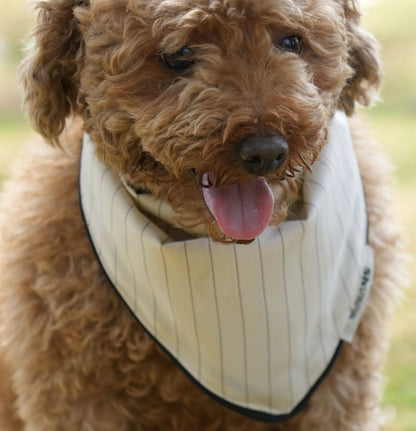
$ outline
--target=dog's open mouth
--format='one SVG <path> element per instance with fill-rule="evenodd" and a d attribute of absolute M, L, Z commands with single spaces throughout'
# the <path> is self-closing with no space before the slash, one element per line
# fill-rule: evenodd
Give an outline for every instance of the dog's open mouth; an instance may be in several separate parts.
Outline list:
<path fill-rule="evenodd" d="M 212 173 L 205 173 L 202 178 L 202 193 L 207 206 L 218 225 L 225 235 L 236 240 L 252 240 L 258 236 L 265 230 L 269 223 L 273 213 L 274 203 L 274 197 L 271 188 L 265 179 L 261 177 L 256 177 L 250 181 L 220 186 L 212 186 L 214 182 L 211 177 Z"/>

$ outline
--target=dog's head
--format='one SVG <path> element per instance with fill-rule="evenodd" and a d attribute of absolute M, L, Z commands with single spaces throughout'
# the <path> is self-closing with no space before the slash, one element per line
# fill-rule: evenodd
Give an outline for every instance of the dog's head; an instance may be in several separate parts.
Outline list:
<path fill-rule="evenodd" d="M 27 106 L 35 127 L 50 143 L 57 143 L 69 115 L 82 115 L 85 129 L 96 143 L 99 157 L 121 174 L 132 186 L 168 198 L 182 225 L 204 224 L 214 239 L 248 241 L 258 235 L 268 223 L 278 223 L 285 217 L 288 204 L 295 194 L 298 173 L 310 167 L 327 139 L 329 122 L 336 109 L 342 109 L 349 115 L 353 113 L 355 103 L 369 104 L 379 84 L 380 74 L 376 43 L 371 36 L 359 28 L 360 15 L 354 0 L 43 0 L 38 3 L 38 21 L 34 31 L 35 48 L 22 67 Z"/>

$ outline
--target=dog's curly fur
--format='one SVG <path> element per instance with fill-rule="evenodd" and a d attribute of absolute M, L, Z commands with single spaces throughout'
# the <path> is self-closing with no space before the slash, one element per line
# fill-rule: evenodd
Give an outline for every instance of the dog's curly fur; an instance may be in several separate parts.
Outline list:
<path fill-rule="evenodd" d="M 365 190 L 370 224 L 370 241 L 376 256 L 376 273 L 370 301 L 352 345 L 345 345 L 331 372 L 299 414 L 283 423 L 269 424 L 254 421 L 229 410 L 207 397 L 182 373 L 139 326 L 107 282 L 94 255 L 83 224 L 78 202 L 78 171 L 82 132 L 87 131 L 97 146 L 98 156 L 137 188 L 166 198 L 175 210 L 178 221 L 184 228 L 201 224 L 215 241 L 229 242 L 210 215 L 200 194 L 201 176 L 214 171 L 216 184 L 229 184 L 250 178 L 235 160 L 235 144 L 247 135 L 279 132 L 289 143 L 289 158 L 277 172 L 267 176 L 267 181 L 279 189 L 272 224 L 283 220 L 300 184 L 301 171 L 309 168 L 327 139 L 329 121 L 337 108 L 352 116 L 357 102 L 367 106 L 376 94 L 381 76 L 375 39 L 360 28 L 360 13 L 354 0 L 38 0 L 38 19 L 33 33 L 34 45 L 22 67 L 26 104 L 35 129 L 53 146 L 31 145 L 19 161 L 14 179 L 5 186 L 1 206 L 0 305 L 1 362 L 0 423 L 2 430 L 50 431 L 65 430 L 204 430 L 321 430 L 379 430 L 383 359 L 386 348 L 387 318 L 397 290 L 400 243 L 388 186 L 390 168 L 377 145 L 368 140 L 354 118 L 350 123 Z M 160 58 L 190 45 L 198 55 L 192 69 L 180 72 L 168 68 Z M 294 34 L 302 36 L 303 52 L 299 55 L 279 49 L 279 39 Z"/>

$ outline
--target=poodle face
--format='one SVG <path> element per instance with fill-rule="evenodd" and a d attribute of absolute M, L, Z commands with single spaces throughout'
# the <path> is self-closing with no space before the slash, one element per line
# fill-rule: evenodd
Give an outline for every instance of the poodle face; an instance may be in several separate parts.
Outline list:
<path fill-rule="evenodd" d="M 85 130 L 96 144 L 99 157 L 123 176 L 135 189 L 166 198 L 174 208 L 180 226 L 203 225 L 214 240 L 248 242 L 260 233 L 269 223 L 276 224 L 285 219 L 288 207 L 297 194 L 297 180 L 304 169 L 309 169 L 327 139 L 329 122 L 336 108 L 352 114 L 355 101 L 368 104 L 380 78 L 375 44 L 372 38 L 358 28 L 359 14 L 353 2 L 337 0 L 100 0 L 82 1 L 56 0 L 39 4 L 39 22 L 35 35 L 36 51 L 23 68 L 29 111 L 37 129 L 52 142 L 57 142 L 67 115 L 82 115 Z"/>

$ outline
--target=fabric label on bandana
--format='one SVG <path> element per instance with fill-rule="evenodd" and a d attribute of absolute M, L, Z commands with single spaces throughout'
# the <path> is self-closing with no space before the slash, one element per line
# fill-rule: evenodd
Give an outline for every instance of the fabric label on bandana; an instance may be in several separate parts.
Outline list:
<path fill-rule="evenodd" d="M 192 378 L 216 398 L 239 411 L 267 420 L 277 420 L 293 413 L 311 393 L 331 365 L 342 340 L 351 341 L 361 318 L 370 291 L 373 267 L 367 240 L 367 216 L 361 180 L 345 114 L 337 112 L 331 124 L 329 141 L 313 167 L 313 174 L 306 173 L 303 189 L 303 219 L 284 221 L 280 226 L 270 226 L 250 245 L 227 245 L 216 243 L 205 237 L 178 241 L 164 231 L 140 210 L 116 174 L 96 158 L 94 145 L 85 134 L 80 173 L 80 191 L 82 211 L 94 249 L 111 283 L 140 322 Z M 168 204 L 160 199 L 153 204 L 160 209 Z"/>
<path fill-rule="evenodd" d="M 342 339 L 348 342 L 352 342 L 356 331 L 365 309 L 370 293 L 371 286 L 373 281 L 374 255 L 373 250 L 369 245 L 365 249 L 364 259 L 365 259 L 364 265 L 362 270 L 360 286 L 352 308 L 351 309 L 348 321 L 343 333 Z"/>

